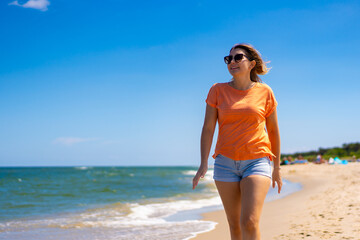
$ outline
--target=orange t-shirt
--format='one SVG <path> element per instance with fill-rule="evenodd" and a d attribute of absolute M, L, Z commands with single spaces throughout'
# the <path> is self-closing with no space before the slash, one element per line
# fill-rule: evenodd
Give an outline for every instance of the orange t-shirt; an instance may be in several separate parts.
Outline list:
<path fill-rule="evenodd" d="M 277 102 L 271 88 L 267 84 L 256 82 L 254 86 L 246 90 L 237 90 L 227 83 L 215 83 L 210 89 L 206 101 L 206 103 L 213 107 L 218 109 L 218 120 L 219 132 L 215 152 L 212 157 L 215 159 L 219 153 L 233 160 L 249 160 L 269 156 L 272 162 L 272 156 L 276 157 L 271 150 L 271 144 L 267 133 L 265 129 L 266 123 L 266 118 L 276 109 Z"/>

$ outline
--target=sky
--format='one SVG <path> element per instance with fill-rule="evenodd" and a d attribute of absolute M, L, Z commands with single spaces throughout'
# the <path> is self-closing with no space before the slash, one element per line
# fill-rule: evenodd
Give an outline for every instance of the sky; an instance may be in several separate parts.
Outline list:
<path fill-rule="evenodd" d="M 271 69 L 267 75 L 261 76 L 262 80 L 271 87 L 278 102 L 277 112 L 281 139 L 281 153 L 293 153 L 299 151 L 316 150 L 320 147 L 335 147 L 347 143 L 360 141 L 360 80 L 360 3 L 356 1 L 244 1 L 156 1 L 121 1 L 117 0 L 89 1 L 38 0 L 12 1 L 0 2 L 0 166 L 193 166 L 200 165 L 200 140 L 206 106 L 205 99 L 210 88 L 214 83 L 230 81 L 231 76 L 222 60 L 233 44 L 243 42 L 252 44 L 260 53 Z M 211 165 L 217 136 L 216 130 L 209 159 Z"/>

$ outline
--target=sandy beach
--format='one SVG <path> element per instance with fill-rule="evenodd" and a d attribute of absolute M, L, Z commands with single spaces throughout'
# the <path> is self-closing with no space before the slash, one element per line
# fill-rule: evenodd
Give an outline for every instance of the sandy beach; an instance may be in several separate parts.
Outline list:
<path fill-rule="evenodd" d="M 303 185 L 303 189 L 284 198 L 277 200 L 265 203 L 262 214 L 260 225 L 263 240 L 283 240 L 312 239 L 316 240 L 321 239 L 353 239 L 360 240 L 360 163 L 350 163 L 346 165 L 328 165 L 326 164 L 318 165 L 310 163 L 305 165 L 298 165 L 282 166 L 282 177 L 294 182 L 299 182 Z M 214 221 L 218 223 L 213 231 L 203 233 L 191 239 L 198 240 L 226 240 L 230 238 L 225 212 L 222 210 L 203 214 L 204 220 Z"/>

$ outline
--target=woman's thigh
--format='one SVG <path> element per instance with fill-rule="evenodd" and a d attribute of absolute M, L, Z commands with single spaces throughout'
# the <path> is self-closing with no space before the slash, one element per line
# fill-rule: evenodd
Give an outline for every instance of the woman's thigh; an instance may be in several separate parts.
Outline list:
<path fill-rule="evenodd" d="M 261 175 L 251 175 L 241 180 L 240 185 L 240 190 L 242 194 L 241 202 L 242 208 L 241 217 L 241 221 L 245 221 L 250 219 L 254 221 L 259 221 L 264 202 L 268 191 L 270 187 L 271 178 Z"/>
<path fill-rule="evenodd" d="M 240 182 L 224 182 L 215 180 L 215 183 L 222 201 L 227 217 L 228 220 L 230 224 L 240 224 L 241 208 L 241 201 Z"/>

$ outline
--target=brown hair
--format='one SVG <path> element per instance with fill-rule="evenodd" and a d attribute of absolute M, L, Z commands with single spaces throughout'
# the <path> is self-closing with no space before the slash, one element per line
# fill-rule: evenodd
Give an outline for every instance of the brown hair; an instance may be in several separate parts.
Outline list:
<path fill-rule="evenodd" d="M 251 81 L 256 82 L 262 82 L 261 78 L 257 75 L 264 75 L 269 72 L 270 68 L 269 68 L 265 65 L 271 61 L 266 62 L 265 63 L 261 57 L 260 51 L 259 53 L 252 45 L 246 43 L 242 43 L 240 44 L 236 44 L 230 49 L 230 53 L 233 49 L 241 49 L 245 51 L 247 58 L 248 56 L 249 61 L 255 60 L 256 64 L 252 69 L 250 73 L 250 77 Z"/>

